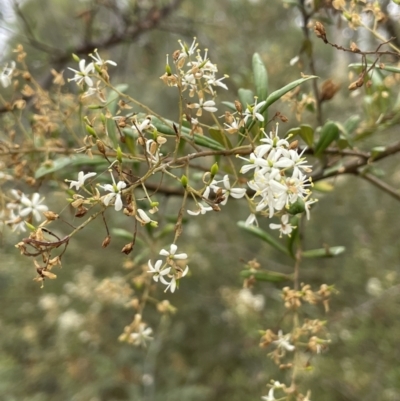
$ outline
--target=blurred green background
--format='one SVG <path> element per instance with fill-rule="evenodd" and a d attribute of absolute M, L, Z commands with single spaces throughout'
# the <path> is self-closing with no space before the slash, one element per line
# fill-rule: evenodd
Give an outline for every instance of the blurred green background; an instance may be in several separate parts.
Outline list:
<path fill-rule="evenodd" d="M 185 226 L 178 248 L 189 254 L 191 273 L 175 294 L 159 294 L 179 309 L 175 315 L 161 318 L 150 306 L 145 309 L 145 319 L 154 330 L 155 340 L 144 350 L 116 341 L 135 313 L 125 306 L 138 290 L 125 284 L 127 259 L 119 252 L 126 241 L 115 236 L 106 251 L 100 247 L 102 239 L 97 233 L 104 228 L 96 223 L 71 242 L 56 281 L 47 282 L 42 290 L 33 280 L 33 268 L 13 247 L 20 237 L 4 229 L 1 238 L 0 282 L 1 292 L 0 331 L 0 399 L 7 401 L 108 401 L 119 400 L 152 401 L 239 401 L 260 399 L 266 392 L 266 383 L 271 379 L 286 381 L 266 354 L 270 351 L 259 348 L 259 330 L 270 328 L 277 330 L 284 310 L 280 297 L 280 286 L 260 282 L 251 290 L 243 290 L 240 275 L 244 262 L 256 257 L 264 268 L 288 273 L 292 271 L 291 261 L 260 241 L 239 230 L 235 221 L 245 219 L 249 213 L 231 200 L 218 218 L 203 216 L 191 219 Z M 337 258 L 303 261 L 300 279 L 316 288 L 323 283 L 334 284 L 340 293 L 334 298 L 328 315 L 318 308 L 309 307 L 306 312 L 312 318 L 328 319 L 332 342 L 327 352 L 312 360 L 315 369 L 304 374 L 305 388 L 312 389 L 312 400 L 338 401 L 343 400 L 400 400 L 400 307 L 398 202 L 359 178 L 342 177 L 331 181 L 332 193 L 315 193 L 319 200 L 305 229 L 305 247 L 309 249 L 340 245 L 346 246 L 346 252 Z M 218 64 L 220 74 L 229 74 L 228 92 L 220 93 L 220 100 L 235 100 L 239 87 L 252 88 L 251 56 L 258 51 L 267 67 L 271 92 L 299 77 L 301 72 L 309 74 L 307 55 L 302 53 L 299 64 L 290 66 L 289 62 L 303 47 L 300 13 L 279 1 L 259 0 L 221 0 L 215 1 L 183 1 L 157 26 L 132 40 L 99 50 L 103 58 L 115 60 L 119 66 L 111 71 L 113 83 L 129 83 L 129 94 L 170 118 L 177 118 L 176 93 L 158 79 L 164 73 L 165 55 L 178 49 L 178 38 L 190 43 L 195 35 L 202 48 L 208 48 L 211 60 Z M 136 6 L 148 8 L 166 5 L 168 1 L 88 1 L 38 0 L 24 2 L 21 11 L 38 39 L 55 51 L 44 52 L 29 44 L 26 26 L 5 7 L 0 24 L 10 40 L 3 53 L 8 55 L 15 44 L 22 43 L 28 54 L 28 61 L 37 78 L 45 82 L 50 65 L 60 69 L 74 65 L 73 60 L 60 61 L 63 54 L 70 54 L 85 41 L 85 11 L 94 10 L 93 40 L 107 37 L 116 27 L 111 5 L 121 9 L 128 19 Z M 355 113 L 363 119 L 372 118 L 360 95 L 352 98 L 348 91 L 348 64 L 359 60 L 333 50 L 312 36 L 316 60 L 316 71 L 322 81 L 330 78 L 341 85 L 340 91 L 323 109 L 323 117 L 343 122 Z M 377 44 L 363 31 L 352 32 L 331 10 L 323 15 L 331 36 L 339 44 L 354 40 L 365 48 Z M 380 163 L 386 171 L 385 180 L 398 189 L 400 177 L 397 167 L 400 158 L 396 155 Z M 287 103 L 277 102 L 270 112 L 281 111 L 290 120 L 280 126 L 281 134 L 296 125 L 295 113 Z M 381 132 L 360 147 L 392 142 L 399 137 L 396 126 Z M 64 202 L 65 194 L 56 194 L 48 204 L 55 210 Z M 380 2 L 384 8 L 388 5 L 397 24 L 400 11 L 392 2 Z M 315 113 L 305 112 L 304 122 L 316 126 Z M 159 197 L 168 212 L 177 199 Z M 172 235 L 154 244 L 154 250 L 164 247 L 172 241 Z M 141 19 L 134 17 L 130 23 L 139 24 Z M 301 90 L 311 94 L 311 85 Z M 267 230 L 269 221 L 261 224 Z"/>

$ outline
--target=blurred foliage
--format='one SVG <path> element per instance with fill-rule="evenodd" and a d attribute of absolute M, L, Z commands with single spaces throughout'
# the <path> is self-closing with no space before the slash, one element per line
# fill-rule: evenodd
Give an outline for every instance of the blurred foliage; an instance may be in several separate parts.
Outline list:
<path fill-rule="evenodd" d="M 283 311 L 279 284 L 260 282 L 251 291 L 242 289 L 241 269 L 248 260 L 256 258 L 264 268 L 287 274 L 292 272 L 290 258 L 282 255 L 265 243 L 237 229 L 235 221 L 245 219 L 232 200 L 227 211 L 217 219 L 200 218 L 187 224 L 182 246 L 190 255 L 191 276 L 177 293 L 164 295 L 178 310 L 173 316 L 160 318 L 149 306 L 146 319 L 154 329 L 155 340 L 142 350 L 117 342 L 118 336 L 133 317 L 132 309 L 127 308 L 132 292 L 141 292 L 137 283 L 127 289 L 122 278 L 130 278 L 131 261 L 142 251 L 136 248 L 133 256 L 125 259 L 119 251 L 125 242 L 116 236 L 105 254 L 94 234 L 103 228 L 97 223 L 72 243 L 56 281 L 48 282 L 42 290 L 32 280 L 32 271 L 13 249 L 17 237 L 3 234 L 1 241 L 0 283 L 2 298 L 0 317 L 0 399 L 7 401 L 51 401 L 55 400 L 88 401 L 136 400 L 237 401 L 256 399 L 265 392 L 265 384 L 276 369 L 259 345 L 259 331 L 268 327 L 278 328 Z M 304 375 L 314 400 L 400 400 L 400 355 L 397 334 L 400 327 L 399 288 L 398 203 L 394 199 L 354 177 L 339 177 L 330 183 L 336 190 L 322 194 L 305 229 L 305 248 L 310 249 L 346 245 L 346 253 L 334 259 L 303 260 L 300 279 L 316 287 L 323 282 L 334 283 L 340 293 L 331 305 L 329 317 L 332 342 L 327 353 L 319 357 L 313 370 Z M 300 16 L 296 10 L 271 1 L 220 0 L 216 2 L 201 0 L 184 2 L 156 29 L 143 33 L 134 41 L 107 47 L 101 54 L 118 62 L 116 81 L 130 84 L 127 92 L 146 102 L 175 119 L 174 96 L 159 81 L 165 62 L 165 54 L 178 48 L 177 38 L 191 42 L 193 35 L 209 50 L 221 73 L 230 74 L 229 93 L 236 96 L 238 89 L 252 87 L 252 55 L 257 51 L 268 69 L 270 92 L 299 77 L 300 70 L 307 73 L 307 57 L 302 53 L 299 64 L 290 67 L 289 62 L 305 45 L 300 29 Z M 83 20 L 91 17 L 85 12 L 93 6 L 98 12 L 93 37 L 102 38 L 113 23 L 112 12 L 99 1 L 32 0 L 23 3 L 21 9 L 37 38 L 52 49 L 49 54 L 27 44 L 27 33 L 20 19 L 11 22 L 12 32 L 8 45 L 10 49 L 23 42 L 36 77 L 46 82 L 49 66 L 65 68 L 60 60 L 80 45 L 85 34 Z M 356 60 L 313 39 L 317 62 L 316 70 L 322 81 L 332 77 L 342 88 L 329 104 L 324 105 L 324 117 L 346 121 L 361 105 L 347 91 L 348 64 Z M 397 156 L 383 163 L 392 174 L 385 177 L 396 189 L 400 183 Z M 288 130 L 297 123 L 290 105 L 279 102 L 270 112 L 281 111 L 290 121 L 280 128 Z M 351 34 L 332 19 L 331 31 L 339 38 Z M 376 119 L 373 107 L 365 102 L 361 119 Z M 398 124 L 379 134 L 389 140 L 397 138 Z M 310 315 L 324 319 L 325 314 L 310 307 Z M 121 1 L 117 3 L 128 10 L 136 1 Z M 309 112 L 305 118 L 315 123 L 315 113 Z M 360 36 L 365 43 L 372 39 Z M 310 85 L 302 91 L 312 91 Z"/>

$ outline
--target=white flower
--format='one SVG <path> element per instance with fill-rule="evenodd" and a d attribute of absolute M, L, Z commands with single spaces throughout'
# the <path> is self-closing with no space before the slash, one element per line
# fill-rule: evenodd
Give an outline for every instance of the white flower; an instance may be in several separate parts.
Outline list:
<path fill-rule="evenodd" d="M 247 123 L 247 120 L 251 117 L 253 120 L 264 121 L 264 117 L 259 113 L 257 112 L 266 104 L 266 100 L 259 103 L 257 103 L 257 98 L 256 98 L 254 106 L 252 106 L 248 105 L 247 108 L 244 113 L 244 122 Z"/>
<path fill-rule="evenodd" d="M 284 214 L 281 218 L 281 224 L 276 224 L 272 223 L 269 225 L 271 229 L 279 229 L 279 230 L 281 234 L 280 236 L 282 236 L 282 234 L 286 235 L 290 235 L 293 230 L 295 227 L 290 225 L 289 222 L 289 216 L 288 214 Z"/>
<path fill-rule="evenodd" d="M 163 276 L 160 276 L 160 281 L 167 286 L 164 292 L 166 292 L 169 290 L 172 292 L 170 293 L 174 293 L 177 287 L 177 283 L 179 279 L 187 275 L 189 268 L 187 265 L 185 269 L 183 272 L 179 272 L 171 278 L 171 281 L 169 282 L 166 280 L 165 280 Z"/>
<path fill-rule="evenodd" d="M 94 66 L 92 62 L 90 63 L 86 66 L 86 60 L 82 59 L 79 62 L 79 67 L 80 71 L 76 70 L 72 68 L 68 67 L 71 71 L 75 72 L 75 74 L 74 78 L 68 80 L 71 81 L 76 81 L 77 84 L 80 85 L 84 82 L 90 87 L 94 86 L 93 85 L 93 81 L 89 76 L 89 74 L 94 72 Z"/>
<path fill-rule="evenodd" d="M 269 391 L 268 395 L 266 396 L 261 397 L 263 401 L 275 401 L 274 392 L 274 388 L 271 388 Z"/>
<path fill-rule="evenodd" d="M 137 220 L 141 222 L 142 226 L 143 225 L 149 224 L 156 228 L 158 224 L 157 221 L 155 221 L 149 218 L 149 217 L 142 209 L 138 209 L 137 212 L 136 216 L 135 216 Z"/>
<path fill-rule="evenodd" d="M 294 350 L 295 348 L 295 346 L 289 343 L 291 342 L 289 341 L 291 336 L 290 334 L 284 335 L 283 334 L 281 329 L 278 333 L 278 340 L 272 342 L 279 348 L 283 348 L 290 352 Z"/>
<path fill-rule="evenodd" d="M 164 292 L 168 292 L 166 291 L 170 290 L 172 294 L 173 293 L 175 292 L 177 286 L 177 282 L 175 276 L 173 276 L 170 282 L 169 282 L 162 277 L 160 277 L 161 282 L 167 286 Z"/>
<path fill-rule="evenodd" d="M 153 280 L 157 282 L 158 282 L 158 279 L 165 275 L 169 274 L 171 267 L 166 268 L 162 270 L 160 270 L 160 269 L 162 265 L 162 260 L 158 260 L 153 267 L 153 266 L 150 259 L 148 262 L 148 266 L 150 270 L 146 271 L 149 273 L 152 273 L 153 275 Z"/>
<path fill-rule="evenodd" d="M 118 66 L 116 65 L 118 64 L 111 60 L 106 60 L 104 61 L 99 55 L 97 49 L 94 50 L 94 56 L 93 54 L 89 54 L 90 57 L 94 60 L 95 64 L 101 67 L 102 66 L 106 64 L 111 64 L 109 65 Z"/>
<path fill-rule="evenodd" d="M 216 184 L 220 183 L 218 182 L 223 182 L 225 189 L 222 189 L 222 195 L 223 195 L 225 199 L 224 199 L 219 203 L 222 205 L 226 205 L 229 196 L 238 199 L 242 198 L 245 194 L 247 189 L 243 188 L 231 188 L 229 177 L 228 175 L 225 175 L 222 181 L 216 181 L 214 180 L 210 185 L 213 189 L 216 194 L 220 189 Z"/>
<path fill-rule="evenodd" d="M 162 249 L 159 254 L 165 256 L 169 259 L 178 259 L 183 260 L 188 258 L 188 257 L 186 253 L 176 254 L 177 249 L 177 245 L 173 244 L 170 247 L 170 251 L 165 251 L 167 250 Z"/>
<path fill-rule="evenodd" d="M 75 185 L 76 190 L 78 191 L 84 184 L 86 179 L 87 179 L 96 175 L 95 171 L 90 173 L 84 174 L 83 170 L 78 173 L 78 179 L 77 181 L 71 180 L 65 180 L 66 182 L 70 182 L 70 188 L 73 188 Z"/>
<path fill-rule="evenodd" d="M 122 191 L 125 187 L 126 189 L 126 183 L 123 181 L 119 181 L 116 185 L 113 175 L 111 174 L 112 179 L 113 181 L 113 185 L 110 184 L 100 185 L 100 187 L 107 191 L 111 192 L 110 193 L 103 197 L 103 202 L 107 207 L 111 202 L 115 197 L 115 210 L 118 211 L 122 209 L 123 205 L 123 203 L 121 197 Z"/>
<path fill-rule="evenodd" d="M 194 37 L 194 39 L 189 49 L 187 45 L 187 44 L 183 42 L 183 44 L 181 40 L 178 41 L 181 47 L 182 51 L 179 56 L 179 59 L 185 57 L 192 55 L 193 55 L 198 45 L 198 43 L 196 43 L 196 37 Z"/>
<path fill-rule="evenodd" d="M 202 111 L 203 109 L 209 112 L 215 112 L 218 110 L 215 106 L 216 104 L 215 102 L 211 100 L 205 101 L 204 100 L 201 96 L 199 99 L 199 103 L 193 103 L 187 106 L 190 108 L 197 108 L 198 110 L 196 114 L 197 116 L 201 116 L 202 115 Z"/>
<path fill-rule="evenodd" d="M 0 79 L 1 85 L 5 88 L 6 88 L 10 85 L 11 85 L 11 77 L 15 68 L 15 64 L 16 65 L 14 61 L 12 61 L 10 66 L 9 68 L 7 63 L 3 70 L 0 74 Z"/>
<path fill-rule="evenodd" d="M 146 341 L 150 341 L 153 340 L 153 336 L 152 338 L 151 336 L 153 332 L 151 328 L 149 327 L 146 328 L 146 324 L 144 323 L 140 323 L 137 332 L 129 334 L 133 345 L 142 346 L 146 346 Z"/>
<path fill-rule="evenodd" d="M 187 213 L 194 216 L 201 214 L 203 215 L 204 214 L 209 211 L 213 210 L 214 209 L 210 206 L 203 206 L 203 205 L 199 203 L 197 206 L 198 206 L 198 209 L 195 211 L 193 211 L 187 210 Z"/>
<path fill-rule="evenodd" d="M 251 213 L 246 220 L 245 223 L 246 226 L 253 225 L 258 226 L 258 224 L 257 219 L 255 214 Z"/>
<path fill-rule="evenodd" d="M 21 206 L 26 206 L 19 211 L 19 217 L 25 217 L 32 214 L 37 222 L 41 221 L 42 219 L 40 212 L 44 212 L 48 210 L 47 206 L 41 204 L 45 198 L 40 199 L 39 193 L 34 193 L 31 200 L 23 194 L 20 199 Z"/>
<path fill-rule="evenodd" d="M 148 116 L 139 124 L 137 123 L 133 125 L 132 124 L 132 129 L 137 132 L 138 131 L 141 133 L 146 130 L 150 128 L 154 130 L 157 129 L 151 123 L 151 118 L 152 117 Z"/>
<path fill-rule="evenodd" d="M 5 224 L 11 226 L 13 232 L 26 232 L 26 225 L 25 223 L 20 216 L 15 215 L 14 210 L 11 209 L 9 216 L 9 220 L 5 221 Z"/>

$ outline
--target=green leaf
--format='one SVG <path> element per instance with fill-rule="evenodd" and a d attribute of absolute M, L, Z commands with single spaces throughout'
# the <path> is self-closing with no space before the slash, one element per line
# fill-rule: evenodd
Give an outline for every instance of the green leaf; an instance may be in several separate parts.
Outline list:
<path fill-rule="evenodd" d="M 339 129 L 337 125 L 333 122 L 332 121 L 328 121 L 323 127 L 321 131 L 320 138 L 315 148 L 314 152 L 315 156 L 319 156 L 330 144 L 339 138 Z"/>
<path fill-rule="evenodd" d="M 75 166 L 86 165 L 95 166 L 103 164 L 108 164 L 108 162 L 101 157 L 95 157 L 91 158 L 86 155 L 74 155 L 76 156 L 62 157 L 52 160 L 50 165 L 45 164 L 41 166 L 36 170 L 35 175 L 36 179 L 40 178 L 48 174 L 50 174 L 63 169 L 69 166 Z"/>
<path fill-rule="evenodd" d="M 50 163 L 48 162 L 38 168 L 35 173 L 35 178 L 37 179 L 54 172 L 64 168 L 71 164 L 73 160 L 73 157 L 62 157 L 51 161 Z"/>
<path fill-rule="evenodd" d="M 190 129 L 186 127 L 182 126 L 181 129 L 182 136 L 187 139 L 194 142 L 198 145 L 214 150 L 224 150 L 227 149 L 215 140 L 206 136 L 197 134 L 190 135 Z M 167 135 L 176 137 L 176 131 L 172 128 L 173 122 L 169 120 L 165 120 L 166 124 L 158 119 L 152 118 L 152 123 L 157 129 L 161 133 Z"/>
<path fill-rule="evenodd" d="M 383 70 L 390 72 L 396 73 L 400 73 L 400 68 L 392 66 L 387 65 L 383 65 L 382 67 L 379 65 L 375 65 L 374 69 Z M 349 68 L 360 70 L 360 71 L 365 68 L 365 65 L 360 63 L 354 63 L 349 65 Z M 367 67 L 367 69 L 371 67 L 372 64 L 368 64 Z"/>
<path fill-rule="evenodd" d="M 254 104 L 254 92 L 248 89 L 240 88 L 238 91 L 238 93 L 239 99 L 242 104 L 243 108 L 244 111 L 248 105 Z"/>
<path fill-rule="evenodd" d="M 256 94 L 258 98 L 263 99 L 267 98 L 268 92 L 268 76 L 266 68 L 259 54 L 258 53 L 254 53 L 252 60 L 253 73 L 254 77 L 254 82 L 256 90 Z"/>
<path fill-rule="evenodd" d="M 346 120 L 343 125 L 348 135 L 352 135 L 359 125 L 362 119 L 359 115 L 353 115 Z"/>
<path fill-rule="evenodd" d="M 115 115 L 117 110 L 119 95 L 117 92 L 111 91 L 107 98 L 107 103 L 108 109 L 111 115 Z M 114 119 L 107 119 L 106 123 L 107 127 L 108 136 L 112 141 L 115 148 L 118 146 L 118 142 L 116 128 Z M 130 87 L 126 84 L 120 84 L 115 87 L 120 92 L 124 92 Z"/>
<path fill-rule="evenodd" d="M 299 79 L 290 83 L 283 87 L 273 92 L 266 98 L 266 102 L 262 108 L 259 111 L 260 114 L 264 114 L 268 108 L 270 106 L 291 90 L 295 89 L 298 86 L 309 80 L 320 78 L 316 76 L 307 76 L 309 77 Z M 252 120 L 248 125 L 249 131 L 253 127 L 256 121 Z M 255 102 L 253 101 L 250 103 L 252 104 Z"/>
<path fill-rule="evenodd" d="M 313 146 L 314 134 L 314 130 L 310 125 L 302 124 L 300 127 L 300 132 L 299 134 L 300 136 L 307 145 L 307 146 L 311 147 Z"/>
<path fill-rule="evenodd" d="M 228 107 L 231 111 L 236 112 L 236 108 L 234 103 L 232 102 L 226 101 L 222 101 L 221 103 Z"/>
<path fill-rule="evenodd" d="M 327 258 L 337 256 L 343 253 L 344 253 L 346 248 L 343 246 L 336 246 L 334 247 L 330 247 L 305 251 L 302 252 L 302 256 L 308 258 Z"/>
<path fill-rule="evenodd" d="M 224 132 L 217 129 L 214 129 L 210 128 L 209 131 L 210 136 L 219 143 L 226 148 L 226 146 L 230 149 L 232 149 L 232 145 L 229 139 Z"/>
<path fill-rule="evenodd" d="M 382 153 L 386 151 L 386 147 L 384 146 L 378 146 L 371 149 L 371 157 L 372 161 L 374 159 Z"/>
<path fill-rule="evenodd" d="M 288 255 L 289 253 L 287 249 L 284 246 L 268 233 L 258 227 L 248 225 L 247 226 L 245 222 L 241 221 L 240 220 L 237 224 L 240 228 L 257 237 L 263 241 L 266 242 L 272 246 L 276 249 Z"/>
<path fill-rule="evenodd" d="M 265 270 L 264 270 L 247 269 L 240 272 L 241 277 L 246 278 L 252 277 L 256 279 L 257 281 L 261 281 L 276 282 L 274 283 L 288 281 L 293 279 L 291 275 Z"/>

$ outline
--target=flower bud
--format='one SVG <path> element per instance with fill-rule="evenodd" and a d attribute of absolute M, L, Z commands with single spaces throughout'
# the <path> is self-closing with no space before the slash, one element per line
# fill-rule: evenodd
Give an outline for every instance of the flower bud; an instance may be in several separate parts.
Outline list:
<path fill-rule="evenodd" d="M 287 210 L 287 211 L 289 214 L 294 215 L 305 212 L 305 205 L 304 201 L 300 198 L 298 198 L 295 203 L 294 201 Z"/>
<path fill-rule="evenodd" d="M 96 143 L 98 149 L 101 154 L 105 155 L 106 151 L 105 147 L 103 142 L 99 140 L 97 140 Z"/>
<path fill-rule="evenodd" d="M 131 253 L 133 249 L 133 243 L 131 242 L 125 245 L 124 246 L 121 251 L 121 253 L 125 253 L 127 255 Z"/>
<path fill-rule="evenodd" d="M 210 170 L 211 174 L 211 179 L 213 179 L 217 173 L 218 173 L 219 169 L 217 162 L 213 164 Z"/>
<path fill-rule="evenodd" d="M 109 245 L 111 241 L 111 237 L 108 235 L 104 240 L 102 243 L 102 247 L 105 248 Z"/>
<path fill-rule="evenodd" d="M 86 124 L 85 127 L 88 134 L 94 137 L 97 137 L 97 135 L 94 129 L 90 125 Z"/>
<path fill-rule="evenodd" d="M 76 54 L 72 53 L 72 57 L 74 61 L 79 62 L 80 60 L 80 59 Z"/>
<path fill-rule="evenodd" d="M 186 188 L 188 184 L 188 179 L 184 174 L 181 178 L 181 180 L 180 180 L 183 187 Z"/>
<path fill-rule="evenodd" d="M 116 157 L 119 163 L 122 163 L 122 151 L 120 147 L 118 146 L 117 150 L 117 154 Z"/>

